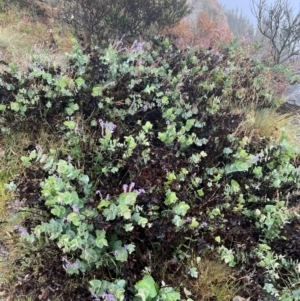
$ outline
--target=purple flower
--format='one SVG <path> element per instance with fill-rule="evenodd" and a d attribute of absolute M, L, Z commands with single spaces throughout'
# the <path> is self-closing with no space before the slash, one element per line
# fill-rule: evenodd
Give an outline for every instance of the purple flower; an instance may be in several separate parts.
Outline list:
<path fill-rule="evenodd" d="M 104 136 L 104 130 L 106 129 L 110 131 L 112 133 L 113 133 L 117 126 L 114 124 L 110 122 L 105 122 L 101 119 L 98 120 L 100 126 L 102 129 L 102 136 Z"/>
<path fill-rule="evenodd" d="M 145 193 L 145 190 L 143 189 L 137 189 L 139 190 L 134 190 L 134 192 L 138 195 L 143 194 L 141 193 Z"/>
<path fill-rule="evenodd" d="M 102 200 L 102 195 L 100 190 L 96 190 L 96 195 L 100 195 L 99 196 Z"/>
<path fill-rule="evenodd" d="M 77 262 L 75 262 L 71 264 L 70 267 L 75 268 L 75 269 L 79 268 L 79 266 Z"/>
<path fill-rule="evenodd" d="M 250 162 L 255 164 L 256 163 L 264 156 L 263 153 L 259 153 L 255 155 L 254 155 L 252 159 L 251 158 Z"/>
<path fill-rule="evenodd" d="M 251 162 L 253 163 L 257 163 L 259 159 L 259 157 L 260 156 L 256 155 L 252 158 Z"/>
<path fill-rule="evenodd" d="M 68 163 L 70 163 L 73 159 L 69 154 L 67 158 Z"/>
<path fill-rule="evenodd" d="M 112 123 L 107 123 L 107 124 L 106 128 L 110 130 L 112 132 L 116 129 L 116 125 Z"/>
<path fill-rule="evenodd" d="M 200 226 L 200 228 L 203 228 L 208 226 L 207 222 L 202 222 Z"/>
<path fill-rule="evenodd" d="M 115 301 L 115 299 L 113 295 L 111 294 L 103 293 L 101 297 L 104 299 L 102 300 L 111 301 Z"/>
<path fill-rule="evenodd" d="M 114 253 L 115 256 L 119 254 L 119 251 L 117 250 L 115 250 Z"/>
<path fill-rule="evenodd" d="M 104 124 L 105 124 L 103 120 L 101 119 L 98 120 L 100 126 L 103 128 L 104 128 Z"/>
<path fill-rule="evenodd" d="M 114 44 L 115 49 L 117 50 L 119 47 L 120 46 L 124 45 L 123 44 L 123 38 L 127 35 L 123 34 L 120 40 L 116 41 Z M 113 40 L 109 39 L 110 42 Z"/>
<path fill-rule="evenodd" d="M 68 262 L 67 264 L 66 262 L 65 269 L 67 269 L 71 268 L 78 269 L 79 266 L 77 262 L 72 263 L 72 264 Z"/>
<path fill-rule="evenodd" d="M 143 51 L 143 47 L 144 43 L 140 42 L 138 42 L 136 46 L 137 51 Z"/>
<path fill-rule="evenodd" d="M 131 192 L 135 185 L 134 181 L 133 183 L 132 181 L 129 187 L 129 192 Z"/>
<path fill-rule="evenodd" d="M 66 259 L 67 258 L 63 256 L 62 259 L 62 261 L 66 263 L 65 266 L 64 264 L 65 269 L 73 268 L 77 269 L 79 266 L 77 262 L 71 263 Z"/>
<path fill-rule="evenodd" d="M 136 39 L 130 49 L 130 53 L 140 52 L 143 51 L 143 47 L 144 43 L 142 42 L 138 42 Z"/>
<path fill-rule="evenodd" d="M 18 232 L 23 236 L 28 234 L 27 230 L 19 225 L 15 225 L 14 230 Z"/>
<path fill-rule="evenodd" d="M 189 217 L 188 216 L 185 220 L 186 223 L 191 223 L 192 221 L 193 220 Z"/>
<path fill-rule="evenodd" d="M 110 194 L 107 194 L 105 199 L 107 202 L 110 198 Z"/>
<path fill-rule="evenodd" d="M 124 193 L 126 193 L 128 188 L 128 185 L 126 184 L 125 183 L 122 187 Z"/>
<path fill-rule="evenodd" d="M 25 228 L 21 227 L 19 229 L 20 234 L 23 236 L 28 234 L 27 230 Z"/>
<path fill-rule="evenodd" d="M 77 205 L 75 204 L 74 204 L 70 207 L 72 207 L 73 212 L 78 213 L 79 213 L 79 209 Z"/>

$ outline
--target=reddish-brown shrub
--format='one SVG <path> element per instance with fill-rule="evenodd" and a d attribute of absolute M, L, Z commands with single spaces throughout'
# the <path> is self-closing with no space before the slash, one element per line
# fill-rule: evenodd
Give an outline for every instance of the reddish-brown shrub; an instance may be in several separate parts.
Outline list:
<path fill-rule="evenodd" d="M 200 12 L 195 20 L 185 18 L 176 26 L 167 30 L 167 34 L 168 34 L 176 40 L 180 47 L 193 46 L 200 45 L 206 48 L 210 47 L 214 49 L 218 49 L 221 44 L 226 43 L 231 41 L 233 37 L 232 33 L 230 30 L 226 19 L 222 13 L 220 5 L 214 1 L 210 1 L 213 8 L 213 13 L 204 12 Z"/>

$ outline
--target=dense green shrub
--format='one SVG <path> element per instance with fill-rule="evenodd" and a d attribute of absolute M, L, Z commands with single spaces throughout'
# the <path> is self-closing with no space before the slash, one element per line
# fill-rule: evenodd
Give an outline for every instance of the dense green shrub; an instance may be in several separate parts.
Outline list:
<path fill-rule="evenodd" d="M 42 66 L 37 62 L 31 62 L 27 74 L 22 74 L 12 66 L 1 78 L 1 129 L 4 134 L 28 124 L 46 126 L 55 135 L 65 140 L 67 146 L 63 149 L 46 151 L 37 146 L 27 155 L 21 158 L 27 170 L 42 169 L 39 202 L 26 204 L 46 210 L 49 217 L 38 225 L 16 228 L 31 242 L 37 240 L 46 245 L 53 240 L 63 253 L 63 265 L 68 274 L 88 273 L 92 294 L 107 300 L 113 295 L 116 300 L 183 300 L 178 293 L 181 288 L 167 275 L 172 273 L 168 263 L 172 262 L 184 273 L 195 275 L 194 268 L 180 264 L 193 253 L 201 254 L 207 250 L 216 250 L 229 266 L 239 268 L 242 277 L 246 270 L 259 270 L 263 276 L 256 285 L 273 294 L 297 294 L 298 275 L 289 278 L 290 283 L 281 283 L 277 280 L 287 266 L 297 267 L 297 257 L 290 255 L 285 259 L 285 249 L 275 253 L 269 250 L 283 236 L 282 232 L 290 222 L 297 222 L 297 212 L 289 208 L 296 205 L 299 186 L 299 149 L 285 140 L 283 135 L 279 145 L 265 136 L 260 143 L 253 144 L 249 137 L 239 137 L 236 131 L 244 116 L 235 109 L 242 106 L 273 107 L 276 103 L 263 74 L 269 70 L 256 65 L 235 43 L 220 53 L 201 49 L 180 51 L 166 39 L 157 38 L 152 45 L 136 42 L 131 47 L 123 48 L 119 43 L 113 44 L 99 53 L 83 54 L 77 46 L 70 56 L 70 69 L 64 73 L 49 66 Z M 143 254 L 161 254 L 166 276 L 160 274 L 162 264 L 156 265 L 151 258 Z M 154 282 L 169 281 L 178 291 L 168 287 L 160 287 Z M 20 199 L 26 199 L 26 190 L 19 185 Z M 289 205 L 285 203 L 287 191 L 291 195 Z M 141 277 L 144 271 L 153 275 Z"/>

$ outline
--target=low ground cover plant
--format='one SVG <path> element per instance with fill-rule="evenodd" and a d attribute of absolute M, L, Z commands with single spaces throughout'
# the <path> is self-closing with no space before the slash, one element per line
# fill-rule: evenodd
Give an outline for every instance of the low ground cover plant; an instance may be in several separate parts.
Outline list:
<path fill-rule="evenodd" d="M 30 131 L 30 143 L 23 149 L 19 159 L 22 164 L 22 174 L 14 178 L 7 186 L 18 198 L 21 203 L 18 210 L 24 220 L 15 225 L 14 235 L 19 235 L 26 255 L 25 259 L 15 260 L 13 265 L 29 276 L 11 293 L 16 297 L 23 295 L 34 299 L 73 300 L 80 298 L 87 300 L 206 300 L 207 296 L 227 301 L 236 294 L 264 298 L 268 293 L 282 300 L 299 300 L 299 244 L 294 231 L 299 225 L 297 197 L 299 193 L 299 148 L 282 129 L 280 136 L 272 137 L 272 131 L 252 139 L 239 129 L 241 124 L 245 127 L 246 112 L 236 109 L 247 106 L 259 110 L 274 110 L 280 103 L 265 79 L 270 69 L 254 62 L 235 42 L 221 51 L 207 50 L 201 48 L 180 50 L 166 38 L 157 37 L 150 43 L 136 41 L 127 48 L 119 40 L 102 50 L 86 53 L 75 43 L 73 52 L 68 55 L 69 65 L 65 71 L 42 63 L 35 57 L 25 71 L 11 65 L 1 76 L 0 89 L 1 131 L 4 139 L 21 130 Z M 216 262 L 213 270 L 219 275 L 222 264 L 228 265 L 232 279 L 222 285 L 208 280 L 205 291 L 199 288 L 208 262 Z M 42 138 L 41 131 L 48 132 Z"/>

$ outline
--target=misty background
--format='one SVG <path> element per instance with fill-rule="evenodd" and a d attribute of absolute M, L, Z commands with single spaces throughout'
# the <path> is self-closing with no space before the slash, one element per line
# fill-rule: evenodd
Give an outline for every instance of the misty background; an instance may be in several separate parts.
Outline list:
<path fill-rule="evenodd" d="M 256 23 L 256 19 L 253 15 L 251 11 L 251 0 L 218 0 L 219 3 L 223 6 L 224 6 L 228 9 L 236 9 L 236 8 L 241 11 L 243 15 L 249 19 L 253 24 L 254 26 Z M 290 4 L 294 7 L 296 11 L 298 11 L 300 6 L 299 0 L 289 0 Z M 268 3 L 274 3 L 274 0 L 268 0 Z"/>

